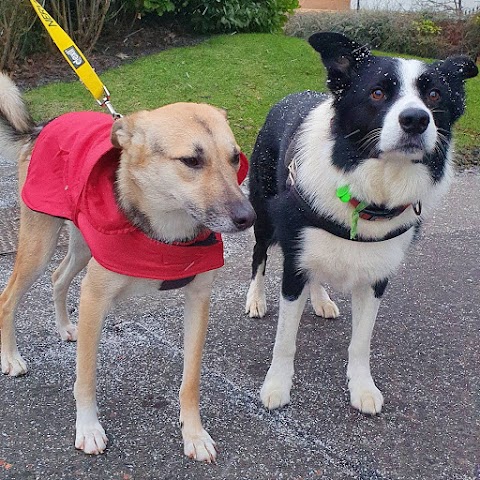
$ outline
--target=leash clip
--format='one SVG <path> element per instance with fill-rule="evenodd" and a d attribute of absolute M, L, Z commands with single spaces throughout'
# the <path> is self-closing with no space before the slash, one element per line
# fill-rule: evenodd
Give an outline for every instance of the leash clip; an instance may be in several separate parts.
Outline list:
<path fill-rule="evenodd" d="M 115 120 L 122 118 L 122 115 L 117 112 L 114 108 L 110 101 L 110 93 L 106 87 L 107 86 L 103 86 L 104 91 L 105 95 L 103 99 L 101 100 L 97 99 L 98 104 L 102 107 L 108 108 L 107 109 L 114 119 Z"/>

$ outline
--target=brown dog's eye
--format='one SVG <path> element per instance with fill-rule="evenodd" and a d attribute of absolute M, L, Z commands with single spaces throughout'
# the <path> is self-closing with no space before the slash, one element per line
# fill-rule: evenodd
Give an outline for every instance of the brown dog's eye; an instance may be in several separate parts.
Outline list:
<path fill-rule="evenodd" d="M 432 89 L 428 94 L 428 99 L 433 102 L 437 102 L 439 101 L 441 96 L 439 91 L 436 89 Z"/>
<path fill-rule="evenodd" d="M 237 166 L 239 164 L 240 160 L 240 155 L 237 151 L 233 156 L 231 161 L 232 165 Z"/>
<path fill-rule="evenodd" d="M 370 95 L 373 100 L 378 101 L 382 100 L 385 98 L 385 94 L 383 90 L 380 88 L 376 88 L 372 90 Z"/>
<path fill-rule="evenodd" d="M 183 163 L 188 167 L 197 169 L 202 167 L 203 163 L 199 157 L 183 157 L 179 160 Z"/>

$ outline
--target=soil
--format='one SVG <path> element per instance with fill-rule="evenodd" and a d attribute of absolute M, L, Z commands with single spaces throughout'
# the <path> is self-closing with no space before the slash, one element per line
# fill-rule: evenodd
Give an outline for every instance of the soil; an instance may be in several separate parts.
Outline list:
<path fill-rule="evenodd" d="M 92 52 L 86 55 L 89 61 L 99 74 L 106 70 L 132 61 L 140 57 L 158 52 L 173 47 L 196 45 L 208 37 L 193 34 L 185 30 L 179 23 L 166 21 L 155 17 L 151 18 L 147 17 L 133 22 L 119 22 L 105 30 Z M 46 52 L 36 53 L 26 58 L 15 67 L 12 74 L 14 80 L 21 89 L 29 89 L 57 81 L 76 80 L 77 77 L 52 42 L 51 49 Z"/>

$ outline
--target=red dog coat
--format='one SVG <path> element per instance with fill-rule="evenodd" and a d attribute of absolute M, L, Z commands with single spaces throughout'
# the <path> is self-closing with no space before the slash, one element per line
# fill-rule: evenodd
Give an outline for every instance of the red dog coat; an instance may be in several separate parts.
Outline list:
<path fill-rule="evenodd" d="M 114 191 L 115 173 L 119 164 L 121 151 L 113 146 L 110 140 L 113 119 L 107 114 L 91 112 L 78 112 L 63 115 L 48 123 L 41 132 L 35 144 L 28 169 L 26 181 L 21 193 L 23 200 L 29 209 L 70 220 L 79 228 L 95 259 L 106 269 L 129 276 L 163 280 L 178 280 L 221 267 L 224 263 L 223 256 L 223 242 L 220 234 L 214 234 L 213 242 L 200 243 L 213 235 L 211 231 L 204 232 L 190 243 L 167 244 L 151 239 L 130 223 L 117 206 Z M 248 169 L 247 158 L 241 153 L 241 163 L 238 178 L 239 184 L 245 179 Z"/>

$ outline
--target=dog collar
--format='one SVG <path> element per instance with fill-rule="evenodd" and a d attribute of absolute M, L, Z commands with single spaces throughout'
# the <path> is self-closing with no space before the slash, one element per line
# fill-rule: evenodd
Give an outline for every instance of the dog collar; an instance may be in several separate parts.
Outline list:
<path fill-rule="evenodd" d="M 369 221 L 385 220 L 389 220 L 396 217 L 405 211 L 412 204 L 407 204 L 409 205 L 404 205 L 391 209 L 382 208 L 375 205 L 368 205 L 359 211 L 359 218 Z M 356 198 L 350 198 L 349 203 L 355 209 L 362 203 Z"/>
<path fill-rule="evenodd" d="M 358 211 L 359 217 L 365 220 L 371 221 L 384 220 L 389 220 L 399 215 L 412 205 L 412 204 L 403 205 L 392 209 L 383 208 L 376 205 L 368 205 L 351 196 L 349 185 L 344 185 L 346 186 L 339 187 L 336 192 L 338 198 L 343 202 L 352 205 L 354 209 Z"/>
<path fill-rule="evenodd" d="M 349 185 L 345 185 L 338 188 L 336 192 L 337 197 L 344 203 L 348 203 L 353 206 L 350 234 L 352 240 L 356 237 L 357 226 L 359 218 L 369 221 L 386 220 L 390 220 L 398 216 L 411 206 L 413 207 L 414 211 L 418 217 L 421 213 L 421 202 L 417 202 L 415 205 L 409 204 L 400 206 L 393 209 L 382 208 L 376 205 L 369 205 L 351 196 Z"/>
<path fill-rule="evenodd" d="M 296 204 L 300 213 L 306 218 L 313 227 L 322 229 L 335 236 L 352 241 L 363 242 L 376 242 L 385 241 L 401 235 L 409 230 L 417 224 L 417 221 L 413 224 L 401 227 L 380 238 L 364 238 L 356 234 L 356 229 L 352 228 L 350 229 L 337 222 L 319 214 L 313 210 L 309 203 L 304 198 L 300 191 L 293 185 L 289 190 L 288 195 Z"/>

